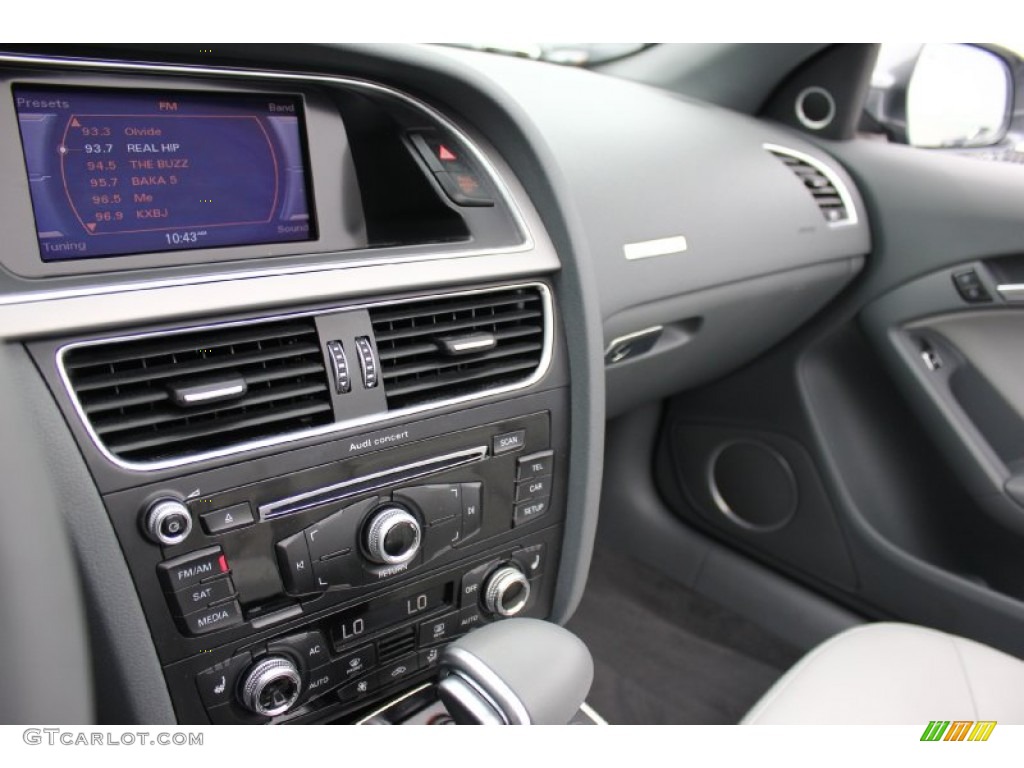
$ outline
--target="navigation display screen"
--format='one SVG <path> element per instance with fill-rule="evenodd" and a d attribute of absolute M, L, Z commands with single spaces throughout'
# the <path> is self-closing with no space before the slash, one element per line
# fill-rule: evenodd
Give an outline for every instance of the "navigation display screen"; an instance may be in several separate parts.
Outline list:
<path fill-rule="evenodd" d="M 293 96 L 61 89 L 14 86 L 14 96 L 29 182 L 41 257 L 46 262 L 144 253 L 311 240 L 317 236 L 311 209 L 301 99 Z"/>

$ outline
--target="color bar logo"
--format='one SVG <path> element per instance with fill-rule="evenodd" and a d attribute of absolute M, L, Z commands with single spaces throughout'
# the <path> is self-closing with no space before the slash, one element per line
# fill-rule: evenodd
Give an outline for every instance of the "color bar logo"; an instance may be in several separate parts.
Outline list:
<path fill-rule="evenodd" d="M 920 739 L 922 741 L 987 741 L 995 728 L 997 721 L 930 721 Z"/>

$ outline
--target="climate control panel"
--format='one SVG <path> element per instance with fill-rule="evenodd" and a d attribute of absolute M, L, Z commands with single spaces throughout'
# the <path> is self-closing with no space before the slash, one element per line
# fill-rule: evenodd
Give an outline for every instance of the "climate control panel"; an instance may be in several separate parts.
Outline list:
<path fill-rule="evenodd" d="M 407 587 L 350 606 L 254 644 L 224 649 L 208 658 L 179 665 L 170 679 L 174 695 L 187 700 L 198 695 L 201 708 L 185 704 L 181 709 L 186 718 L 202 722 L 201 712 L 214 723 L 307 722 L 344 719 L 345 714 L 366 709 L 375 701 L 420 680 L 435 676 L 444 645 L 483 624 L 518 615 L 544 616 L 551 609 L 557 536 L 546 530 L 515 547 L 470 562 Z"/>

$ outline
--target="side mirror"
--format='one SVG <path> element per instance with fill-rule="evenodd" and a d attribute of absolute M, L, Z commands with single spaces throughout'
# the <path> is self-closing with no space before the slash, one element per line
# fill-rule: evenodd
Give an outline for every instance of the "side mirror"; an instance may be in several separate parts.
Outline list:
<path fill-rule="evenodd" d="M 1014 76 L 1006 60 L 991 50 L 970 45 L 942 44 L 882 46 L 872 81 L 866 108 L 867 113 L 892 141 L 928 148 L 981 147 L 996 144 L 1004 137 L 1012 119 L 1014 94 Z"/>

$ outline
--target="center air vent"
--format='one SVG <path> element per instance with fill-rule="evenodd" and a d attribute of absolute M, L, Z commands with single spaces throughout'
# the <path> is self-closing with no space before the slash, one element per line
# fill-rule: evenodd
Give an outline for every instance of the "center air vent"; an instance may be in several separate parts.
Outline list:
<path fill-rule="evenodd" d="M 109 453 L 125 462 L 146 463 L 199 454 L 331 423 L 334 417 L 314 318 L 295 319 L 216 328 L 69 347 L 61 358 L 68 381 L 93 432 Z"/>
<path fill-rule="evenodd" d="M 461 295 L 372 308 L 370 314 L 381 364 L 382 380 L 389 410 L 396 410 L 459 397 L 505 386 L 522 384 L 536 374 L 542 362 L 545 346 L 545 300 L 539 288 L 531 287 Z"/>
<path fill-rule="evenodd" d="M 785 164 L 804 185 L 818 206 L 827 222 L 834 225 L 856 223 L 857 219 L 847 188 L 834 172 L 819 160 L 794 150 L 773 145 L 765 145 L 766 149 Z"/>

